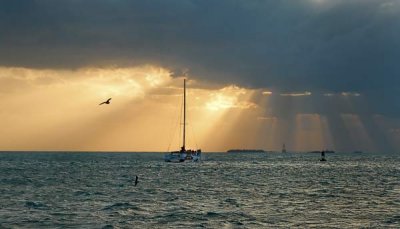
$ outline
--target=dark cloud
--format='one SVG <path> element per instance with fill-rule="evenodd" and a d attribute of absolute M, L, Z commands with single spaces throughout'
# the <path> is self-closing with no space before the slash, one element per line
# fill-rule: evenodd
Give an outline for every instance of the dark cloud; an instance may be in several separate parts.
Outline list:
<path fill-rule="evenodd" d="M 222 83 L 235 83 L 243 86 L 276 88 L 285 91 L 310 91 L 331 92 L 354 91 L 366 97 L 373 109 L 389 114 L 400 114 L 399 92 L 400 56 L 400 2 L 396 0 L 297 0 L 260 0 L 256 1 L 206 0 L 149 0 L 143 1 L 111 0 L 0 0 L 0 65 L 45 68 L 74 68 L 91 65 L 115 65 L 158 64 L 178 71 L 189 69 L 191 75 L 201 80 Z"/>

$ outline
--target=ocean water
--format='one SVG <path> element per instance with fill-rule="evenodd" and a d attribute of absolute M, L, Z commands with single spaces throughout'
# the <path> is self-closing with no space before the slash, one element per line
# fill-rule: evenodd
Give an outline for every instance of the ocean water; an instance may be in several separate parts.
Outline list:
<path fill-rule="evenodd" d="M 327 163 L 319 162 L 319 155 L 311 154 L 205 154 L 206 160 L 200 163 L 171 164 L 162 161 L 162 154 L 156 153 L 11 153 L 2 152 L 0 156 L 0 228 L 400 228 L 400 155 L 384 156 L 368 154 L 327 154 Z M 134 177 L 139 175 L 139 183 L 134 187 Z"/>

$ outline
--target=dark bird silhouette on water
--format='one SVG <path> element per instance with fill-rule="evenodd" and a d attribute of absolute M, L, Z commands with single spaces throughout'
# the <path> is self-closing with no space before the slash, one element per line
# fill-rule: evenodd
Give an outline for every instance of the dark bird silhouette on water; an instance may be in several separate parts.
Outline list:
<path fill-rule="evenodd" d="M 135 183 L 135 187 L 137 185 L 139 181 L 138 180 L 138 176 L 136 176 Z"/>
<path fill-rule="evenodd" d="M 99 105 L 106 104 L 110 104 L 110 100 L 113 98 L 109 98 L 109 99 L 99 104 Z"/>

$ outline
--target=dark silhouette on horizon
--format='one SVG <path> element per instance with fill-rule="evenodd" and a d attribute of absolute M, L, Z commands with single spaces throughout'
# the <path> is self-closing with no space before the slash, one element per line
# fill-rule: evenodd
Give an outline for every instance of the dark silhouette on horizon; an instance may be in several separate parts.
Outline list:
<path fill-rule="evenodd" d="M 321 157 L 320 161 L 326 161 L 325 155 L 325 151 L 321 151 Z"/>
<path fill-rule="evenodd" d="M 137 186 L 138 182 L 138 176 L 136 176 L 135 182 L 135 186 Z"/>
<path fill-rule="evenodd" d="M 110 104 L 110 100 L 113 98 L 109 98 L 108 100 L 99 104 L 99 105 L 106 104 Z"/>

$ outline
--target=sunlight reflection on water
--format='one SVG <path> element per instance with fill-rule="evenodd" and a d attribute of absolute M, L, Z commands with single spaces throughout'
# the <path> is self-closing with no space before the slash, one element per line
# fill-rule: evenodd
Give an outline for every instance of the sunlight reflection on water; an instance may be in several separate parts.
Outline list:
<path fill-rule="evenodd" d="M 162 161 L 162 155 L 157 153 L 0 153 L 0 227 L 48 228 L 61 227 L 115 228 L 122 227 L 151 228 L 224 228 L 331 227 L 347 228 L 362 227 L 389 227 L 398 228 L 400 224 L 400 156 L 387 156 L 340 154 L 328 155 L 328 163 L 320 163 L 317 154 L 207 154 L 207 161 L 195 164 L 170 164 Z M 139 184 L 135 187 L 133 183 L 135 175 L 139 175 Z"/>

